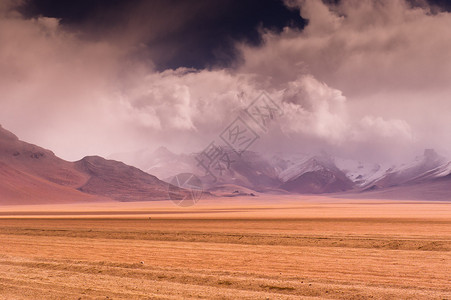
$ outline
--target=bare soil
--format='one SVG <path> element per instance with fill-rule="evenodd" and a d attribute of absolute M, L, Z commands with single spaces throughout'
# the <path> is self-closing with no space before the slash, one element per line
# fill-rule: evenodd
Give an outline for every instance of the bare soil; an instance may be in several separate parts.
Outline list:
<path fill-rule="evenodd" d="M 64 206 L 9 207 L 0 209 L 0 299 L 273 299 L 451 299 L 451 203 L 365 201 L 340 201 L 322 198 L 312 200 L 302 198 L 295 202 L 285 201 L 263 204 L 255 202 L 225 202 L 218 204 L 207 202 L 188 209 L 176 207 L 170 203 L 150 203 L 100 204 L 94 207 Z"/>

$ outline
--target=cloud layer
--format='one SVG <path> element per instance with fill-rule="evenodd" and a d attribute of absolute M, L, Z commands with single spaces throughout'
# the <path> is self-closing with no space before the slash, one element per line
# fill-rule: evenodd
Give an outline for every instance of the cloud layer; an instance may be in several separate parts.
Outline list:
<path fill-rule="evenodd" d="M 286 28 L 282 33 L 261 31 L 264 44 L 256 47 L 237 43 L 236 47 L 242 54 L 241 62 L 233 68 L 196 70 L 186 69 L 155 71 L 153 61 L 136 54 L 136 45 L 124 47 L 121 36 L 105 40 L 87 39 L 76 32 L 65 30 L 55 18 L 41 18 L 26 19 L 5 2 L 0 7 L 0 104 L 0 123 L 24 139 L 48 147 L 64 158 L 76 160 L 87 154 L 107 155 L 111 153 L 165 145 L 182 152 L 201 150 L 213 139 L 264 89 L 285 111 L 269 133 L 262 136 L 259 150 L 301 152 L 322 149 L 345 156 L 367 159 L 396 159 L 421 152 L 422 148 L 434 147 L 443 152 L 451 148 L 451 121 L 448 116 L 451 109 L 451 89 L 448 82 L 451 77 L 451 17 L 450 13 L 433 10 L 427 5 L 413 6 L 404 1 L 342 1 L 337 5 L 326 5 L 317 0 L 286 1 L 290 7 L 298 8 L 302 16 L 310 21 L 303 31 Z"/>

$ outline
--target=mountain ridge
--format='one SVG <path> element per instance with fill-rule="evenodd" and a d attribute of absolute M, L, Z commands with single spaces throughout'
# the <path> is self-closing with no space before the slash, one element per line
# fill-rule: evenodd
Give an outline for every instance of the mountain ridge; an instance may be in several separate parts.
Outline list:
<path fill-rule="evenodd" d="M 163 153 L 171 153 L 172 163 L 168 164 L 163 155 L 152 157 L 152 153 L 148 152 L 145 162 L 159 162 L 150 168 L 165 170 L 166 178 L 170 179 L 177 171 L 170 166 L 179 165 L 183 161 L 183 171 L 196 174 L 204 181 L 209 189 L 214 190 L 219 186 L 226 184 L 242 186 L 242 190 L 249 189 L 264 193 L 275 193 L 286 192 L 306 194 L 347 194 L 352 193 L 361 195 L 379 190 L 389 189 L 418 184 L 426 188 L 427 184 L 451 174 L 451 162 L 439 155 L 432 149 L 426 149 L 423 154 L 410 164 L 394 165 L 386 163 L 369 163 L 335 158 L 323 152 L 318 155 L 312 155 L 302 154 L 290 156 L 279 156 L 275 155 L 266 157 L 251 151 L 246 151 L 240 156 L 237 164 L 232 165 L 231 170 L 226 171 L 214 181 L 205 174 L 205 170 L 200 169 L 194 158 L 201 153 L 178 155 L 165 148 Z M 168 170 L 174 170 L 174 174 L 168 174 Z M 443 184 L 439 187 L 445 189 L 447 185 Z M 253 172 L 245 171 L 251 167 Z M 266 187 L 261 184 L 265 183 Z"/>
<path fill-rule="evenodd" d="M 269 158 L 252 151 L 245 151 L 239 156 L 231 157 L 229 168 L 223 168 L 221 175 L 214 178 L 203 169 L 196 158 L 201 153 L 183 154 L 174 154 L 169 149 L 161 147 L 152 152 L 141 151 L 139 158 L 144 159 L 150 169 L 172 172 L 176 175 L 178 170 L 195 174 L 201 179 L 206 190 L 221 194 L 244 195 L 263 193 L 284 194 L 288 193 L 311 194 L 329 194 L 333 196 L 383 197 L 419 198 L 429 200 L 440 199 L 451 200 L 451 162 L 431 149 L 427 149 L 411 163 L 397 166 L 366 165 L 362 162 L 355 162 L 353 167 L 325 153 L 311 156 L 275 157 Z M 168 190 L 169 184 L 135 166 L 131 166 L 119 161 L 106 159 L 99 156 L 87 156 L 75 162 L 66 161 L 58 157 L 50 150 L 22 141 L 16 135 L 0 126 L 0 204 L 31 204 L 108 201 L 152 201 L 168 199 Z M 172 194 L 183 198 L 188 191 L 175 188 Z M 227 155 L 235 155 L 231 149 L 223 149 Z"/>
<path fill-rule="evenodd" d="M 0 204 L 32 204 L 112 201 L 151 201 L 168 199 L 168 184 L 151 175 L 144 172 L 135 167 L 120 162 L 104 159 L 98 156 L 88 156 L 76 162 L 66 161 L 58 157 L 50 150 L 22 141 L 16 135 L 0 126 Z M 174 187 L 172 195 L 179 192 L 181 198 L 186 191 Z"/>

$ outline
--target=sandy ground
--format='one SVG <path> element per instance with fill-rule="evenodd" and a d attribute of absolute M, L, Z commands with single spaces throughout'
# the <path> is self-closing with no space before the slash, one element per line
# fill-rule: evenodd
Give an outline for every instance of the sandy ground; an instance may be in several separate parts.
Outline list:
<path fill-rule="evenodd" d="M 275 299 L 451 299 L 451 203 L 437 202 L 339 200 L 322 197 L 274 197 L 241 198 L 200 201 L 194 208 L 180 208 L 169 202 L 147 203 L 98 203 L 91 206 L 81 205 L 8 206 L 0 207 L 0 299 Z"/>

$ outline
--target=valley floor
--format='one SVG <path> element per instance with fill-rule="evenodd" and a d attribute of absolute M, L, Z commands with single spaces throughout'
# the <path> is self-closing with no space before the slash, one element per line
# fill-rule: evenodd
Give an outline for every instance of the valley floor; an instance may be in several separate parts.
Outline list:
<path fill-rule="evenodd" d="M 281 299 L 451 299 L 451 203 L 340 200 L 321 197 L 301 197 L 294 202 L 285 196 L 278 198 L 277 203 L 268 198 L 242 200 L 236 199 L 206 200 L 191 208 L 180 208 L 169 202 L 151 203 L 110 203 L 96 204 L 90 207 L 75 205 L 10 207 L 0 207 L 0 299 Z"/>

